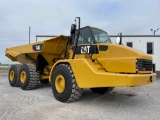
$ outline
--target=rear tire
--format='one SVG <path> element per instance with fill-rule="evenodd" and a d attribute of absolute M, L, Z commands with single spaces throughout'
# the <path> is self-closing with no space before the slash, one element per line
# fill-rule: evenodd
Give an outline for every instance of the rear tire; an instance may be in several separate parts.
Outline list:
<path fill-rule="evenodd" d="M 89 88 L 93 91 L 92 92 L 100 94 L 107 94 L 111 92 L 114 88 L 115 87 L 103 87 L 101 88 Z"/>
<path fill-rule="evenodd" d="M 82 95 L 83 89 L 79 88 L 76 82 L 74 74 L 70 66 L 71 65 L 65 64 L 61 64 L 57 66 L 56 67 L 53 72 L 52 77 L 51 85 L 52 87 L 52 91 L 56 99 L 61 102 L 72 102 L 78 100 Z"/>
<path fill-rule="evenodd" d="M 36 66 L 33 64 L 23 64 L 20 69 L 19 82 L 20 80 L 20 87 L 24 90 L 29 90 L 37 88 L 39 84 L 39 78 L 40 80 L 39 74 L 40 73 L 36 71 Z"/>
<path fill-rule="evenodd" d="M 12 87 L 19 87 L 19 72 L 21 64 L 17 64 L 15 65 L 11 65 L 11 67 L 10 67 L 8 76 L 9 82 Z"/>

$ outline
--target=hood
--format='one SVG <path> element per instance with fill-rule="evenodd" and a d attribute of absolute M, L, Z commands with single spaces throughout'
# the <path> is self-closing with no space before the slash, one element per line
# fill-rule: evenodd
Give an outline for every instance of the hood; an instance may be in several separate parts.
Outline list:
<path fill-rule="evenodd" d="M 152 56 L 149 55 L 144 52 L 141 51 L 130 47 L 121 45 L 113 44 L 108 44 L 109 56 L 109 58 L 114 58 L 129 57 L 133 57 L 141 59 L 145 59 L 152 60 Z"/>

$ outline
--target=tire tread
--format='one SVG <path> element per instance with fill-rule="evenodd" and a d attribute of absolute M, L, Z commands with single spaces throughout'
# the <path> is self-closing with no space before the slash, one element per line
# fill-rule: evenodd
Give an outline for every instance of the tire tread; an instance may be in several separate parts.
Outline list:
<path fill-rule="evenodd" d="M 82 96 L 83 90 L 84 89 L 79 88 L 76 82 L 74 74 L 70 66 L 71 65 L 66 64 L 62 64 L 66 66 L 69 71 L 72 78 L 72 93 L 70 97 L 66 102 L 72 102 L 77 100 Z"/>
<path fill-rule="evenodd" d="M 40 72 L 36 71 L 36 66 L 33 64 L 25 64 L 28 66 L 30 75 L 29 78 L 29 83 L 27 87 L 26 88 L 22 88 L 22 89 L 27 90 L 31 90 L 37 88 L 39 84 L 39 82 L 40 76 L 39 78 L 39 73 Z"/>

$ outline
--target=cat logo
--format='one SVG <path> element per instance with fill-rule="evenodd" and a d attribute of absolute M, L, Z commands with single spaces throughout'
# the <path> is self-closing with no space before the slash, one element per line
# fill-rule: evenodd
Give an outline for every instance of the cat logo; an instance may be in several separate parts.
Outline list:
<path fill-rule="evenodd" d="M 81 49 L 81 53 L 89 53 L 90 50 L 90 46 L 82 46 Z"/>
<path fill-rule="evenodd" d="M 38 46 L 35 46 L 37 51 L 41 50 L 40 49 L 40 45 L 36 45 Z"/>
<path fill-rule="evenodd" d="M 82 54 L 86 53 L 91 54 L 98 54 L 99 53 L 98 49 L 96 45 L 79 45 L 81 46 L 77 46 L 75 53 L 76 54 Z M 74 53 L 75 47 L 76 46 L 72 46 L 72 49 Z"/>
<path fill-rule="evenodd" d="M 44 45 L 41 44 L 37 44 L 32 46 L 33 51 L 41 51 L 42 50 L 42 46 Z"/>

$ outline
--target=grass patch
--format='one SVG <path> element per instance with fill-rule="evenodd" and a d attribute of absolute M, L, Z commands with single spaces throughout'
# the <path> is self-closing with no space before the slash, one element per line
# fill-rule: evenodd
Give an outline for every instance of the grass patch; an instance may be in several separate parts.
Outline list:
<path fill-rule="evenodd" d="M 0 65 L 0 70 L 9 70 L 9 67 L 1 67 Z"/>

